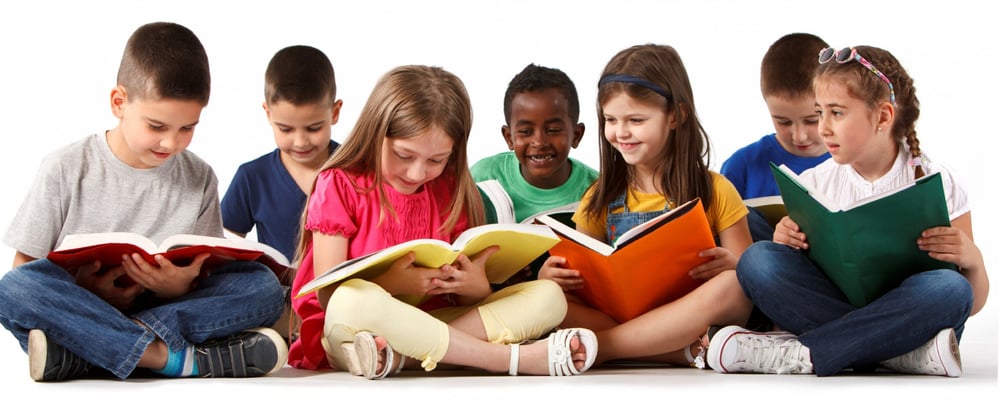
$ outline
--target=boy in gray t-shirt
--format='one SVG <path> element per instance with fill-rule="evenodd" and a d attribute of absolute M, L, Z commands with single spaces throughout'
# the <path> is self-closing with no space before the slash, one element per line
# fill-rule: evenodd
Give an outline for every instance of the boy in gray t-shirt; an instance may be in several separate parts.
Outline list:
<path fill-rule="evenodd" d="M 245 377 L 266 375 L 284 365 L 288 347 L 278 334 L 264 326 L 276 322 L 284 306 L 284 294 L 276 276 L 265 265 L 237 260 L 214 268 L 204 276 L 200 276 L 206 253 L 189 262 L 174 263 L 158 255 L 154 266 L 137 256 L 124 256 L 122 266 L 104 267 L 98 262 L 76 268 L 63 268 L 44 258 L 67 235 L 76 233 L 131 232 L 145 235 L 158 242 L 177 232 L 222 237 L 217 178 L 209 165 L 186 149 L 209 97 L 210 79 L 207 57 L 199 40 L 188 28 L 172 23 L 149 23 L 137 29 L 128 40 L 119 69 L 116 87 L 111 90 L 111 110 L 120 123 L 113 129 L 86 137 L 46 157 L 28 194 L 3 240 L 16 250 L 13 269 L 0 280 L 0 321 L 17 339 L 29 357 L 30 376 L 38 382 L 87 377 L 93 371 L 107 372 L 118 378 L 128 378 L 138 367 L 172 377 Z"/>

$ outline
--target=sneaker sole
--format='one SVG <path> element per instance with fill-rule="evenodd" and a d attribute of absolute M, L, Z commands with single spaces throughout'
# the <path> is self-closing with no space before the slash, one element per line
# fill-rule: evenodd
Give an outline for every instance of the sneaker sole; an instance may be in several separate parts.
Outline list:
<path fill-rule="evenodd" d="M 44 373 L 47 357 L 47 338 L 43 331 L 36 329 L 29 331 L 28 340 L 29 374 L 32 379 L 37 382 L 44 381 Z"/>
<path fill-rule="evenodd" d="M 939 350 L 937 354 L 944 368 L 945 376 L 950 377 L 960 377 L 962 374 L 962 367 L 958 340 L 952 329 L 948 329 L 941 332 L 936 336 L 937 342 L 935 345 Z M 948 349 L 948 352 L 940 352 L 941 348 Z"/>

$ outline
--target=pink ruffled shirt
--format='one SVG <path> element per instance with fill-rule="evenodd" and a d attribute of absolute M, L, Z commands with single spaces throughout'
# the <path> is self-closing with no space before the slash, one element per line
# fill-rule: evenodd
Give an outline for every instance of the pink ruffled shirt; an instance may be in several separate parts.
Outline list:
<path fill-rule="evenodd" d="M 455 186 L 453 176 L 443 175 L 426 184 L 415 194 L 401 194 L 389 185 L 384 185 L 385 192 L 398 217 L 398 222 L 387 213 L 380 223 L 381 209 L 377 192 L 359 193 L 354 185 L 362 189 L 372 187 L 372 176 L 360 176 L 336 169 L 319 172 L 313 193 L 308 202 L 308 213 L 304 231 L 316 231 L 328 235 L 341 234 L 349 239 L 348 260 L 400 243 L 421 238 L 433 238 L 450 242 L 468 226 L 467 216 L 463 215 L 450 235 L 437 232 L 448 215 L 448 206 L 452 199 Z M 298 298 L 293 298 L 304 284 L 314 279 L 313 253 L 310 245 L 297 271 L 292 287 L 292 307 L 302 320 L 298 339 L 290 345 L 288 363 L 295 368 L 314 369 L 331 368 L 321 344 L 325 313 L 320 307 L 315 292 Z M 443 299 L 431 299 L 420 306 L 425 309 L 442 306 Z"/>

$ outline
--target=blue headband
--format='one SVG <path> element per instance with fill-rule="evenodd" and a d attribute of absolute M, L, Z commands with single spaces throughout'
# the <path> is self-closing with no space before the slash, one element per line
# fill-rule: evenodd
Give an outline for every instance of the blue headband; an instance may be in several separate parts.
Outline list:
<path fill-rule="evenodd" d="M 674 101 L 671 94 L 656 84 L 641 78 L 629 75 L 617 74 L 613 74 L 602 77 L 599 82 L 599 86 L 611 82 L 620 82 L 634 84 L 655 92 L 666 98 L 669 101 Z"/>

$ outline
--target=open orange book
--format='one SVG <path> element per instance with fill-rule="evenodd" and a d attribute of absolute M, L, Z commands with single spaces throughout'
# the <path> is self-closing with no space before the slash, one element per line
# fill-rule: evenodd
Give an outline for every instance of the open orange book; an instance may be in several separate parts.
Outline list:
<path fill-rule="evenodd" d="M 609 315 L 621 324 L 648 311 L 685 295 L 704 282 L 692 278 L 687 274 L 692 268 L 710 259 L 698 256 L 699 252 L 716 246 L 709 224 L 700 200 L 696 198 L 638 226 L 622 234 L 614 245 L 608 245 L 547 216 L 540 216 L 535 220 L 549 226 L 562 240 L 548 251 L 551 255 L 566 257 L 566 267 L 579 270 L 585 287 L 573 292 L 591 306 Z"/>
<path fill-rule="evenodd" d="M 201 276 L 206 275 L 208 271 L 230 261 L 236 260 L 261 262 L 269 267 L 283 284 L 290 284 L 288 277 L 290 268 L 287 258 L 273 247 L 253 240 L 224 238 L 189 234 L 181 234 L 168 237 L 158 245 L 148 238 L 135 233 L 121 232 L 110 232 L 67 235 L 55 250 L 49 253 L 46 258 L 69 271 L 75 271 L 78 267 L 100 261 L 102 268 L 120 267 L 123 254 L 139 253 L 149 264 L 158 265 L 152 256 L 158 254 L 162 255 L 176 265 L 187 265 L 197 256 L 204 253 L 210 253 L 209 257 L 202 266 Z M 122 286 L 134 283 L 131 279 L 120 279 L 117 283 Z"/>

